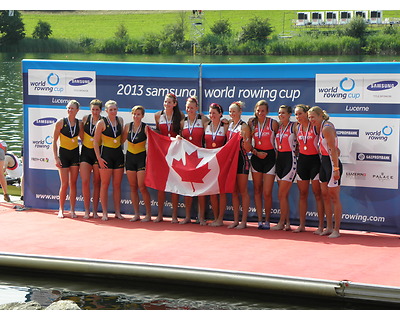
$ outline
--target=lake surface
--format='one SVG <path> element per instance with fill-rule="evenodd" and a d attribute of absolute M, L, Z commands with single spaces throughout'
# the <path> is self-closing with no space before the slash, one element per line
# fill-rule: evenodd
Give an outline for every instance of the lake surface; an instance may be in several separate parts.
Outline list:
<path fill-rule="evenodd" d="M 361 304 L 347 301 L 335 302 L 318 301 L 314 299 L 278 297 L 274 294 L 248 294 L 241 292 L 206 289 L 136 282 L 106 281 L 100 281 L 85 279 L 70 279 L 47 275 L 9 274 L 0 271 L 0 304 L 12 302 L 25 302 L 39 299 L 42 305 L 47 305 L 59 299 L 70 299 L 76 302 L 82 309 L 125 310 L 164 310 L 168 309 L 179 310 L 185 309 L 196 310 L 252 310 L 291 309 L 379 309 L 388 307 L 371 304 Z M 400 56 L 272 56 L 153 56 L 89 54 L 27 54 L 21 55 L 0 53 L 0 139 L 7 142 L 10 150 L 19 155 L 21 151 L 23 135 L 21 59 L 77 60 L 100 61 L 139 62 L 174 63 L 295 63 L 348 62 L 379 62 L 400 61 Z"/>
<path fill-rule="evenodd" d="M 6 141 L 9 146 L 9 150 L 19 155 L 21 151 L 23 136 L 23 128 L 22 105 L 23 101 L 22 92 L 22 87 L 21 64 L 22 59 L 76 60 L 97 61 L 138 62 L 177 63 L 311 63 L 334 62 L 379 62 L 400 61 L 400 56 L 201 56 L 179 55 L 170 56 L 152 55 L 118 55 L 96 54 L 24 54 L 0 53 L 0 138 Z"/>

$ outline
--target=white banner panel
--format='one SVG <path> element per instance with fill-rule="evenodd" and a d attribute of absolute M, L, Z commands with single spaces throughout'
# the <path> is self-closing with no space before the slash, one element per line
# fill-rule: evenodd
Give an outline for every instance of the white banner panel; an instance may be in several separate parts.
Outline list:
<path fill-rule="evenodd" d="M 316 103 L 378 103 L 387 104 L 393 103 L 397 104 L 400 100 L 400 74 L 316 74 L 315 99 Z"/>
<path fill-rule="evenodd" d="M 55 70 L 28 69 L 28 91 L 29 95 L 74 97 L 96 97 L 96 73 L 93 71 L 77 71 Z"/>

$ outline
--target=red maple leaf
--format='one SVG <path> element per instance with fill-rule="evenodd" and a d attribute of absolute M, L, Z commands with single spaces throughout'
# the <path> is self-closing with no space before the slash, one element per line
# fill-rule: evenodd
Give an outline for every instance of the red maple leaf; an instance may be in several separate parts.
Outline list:
<path fill-rule="evenodd" d="M 196 167 L 201 161 L 202 158 L 198 158 L 197 150 L 190 155 L 185 152 L 186 166 L 183 162 L 182 159 L 178 161 L 175 159 L 173 160 L 172 167 L 179 175 L 182 179 L 182 181 L 189 182 L 191 183 L 194 193 L 195 189 L 193 183 L 203 183 L 203 178 L 207 175 L 209 171 L 211 171 L 208 167 L 208 163 L 198 168 Z"/>

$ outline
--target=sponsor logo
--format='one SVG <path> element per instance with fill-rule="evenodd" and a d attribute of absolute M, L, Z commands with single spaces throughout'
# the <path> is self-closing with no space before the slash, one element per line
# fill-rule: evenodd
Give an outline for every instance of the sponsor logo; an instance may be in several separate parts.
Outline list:
<path fill-rule="evenodd" d="M 396 81 L 379 81 L 381 82 L 377 82 L 370 84 L 367 88 L 367 90 L 374 91 L 379 91 L 392 89 L 398 85 L 398 82 Z"/>
<path fill-rule="evenodd" d="M 391 162 L 392 160 L 392 156 L 391 154 L 387 154 L 369 153 L 356 153 L 356 160 L 361 161 L 374 161 Z"/>
<path fill-rule="evenodd" d="M 376 179 L 380 181 L 389 181 L 394 180 L 394 179 L 393 175 L 387 174 L 386 174 L 382 172 L 382 173 L 377 174 L 373 174 L 372 177 L 374 179 Z"/>
<path fill-rule="evenodd" d="M 346 178 L 357 180 L 365 180 L 367 176 L 368 175 L 364 172 L 346 172 L 345 174 Z"/>
<path fill-rule="evenodd" d="M 35 157 L 31 157 L 31 161 L 35 161 L 44 162 L 48 163 L 49 162 L 49 158 L 45 157 L 47 158 L 42 157 L 42 158 Z"/>
<path fill-rule="evenodd" d="M 56 70 L 28 69 L 28 80 L 27 82 L 29 95 L 71 97 L 77 98 L 82 97 L 90 97 L 92 98 L 96 96 L 96 73 L 92 71 Z"/>
<path fill-rule="evenodd" d="M 81 86 L 86 85 L 92 82 L 93 80 L 92 78 L 88 77 L 79 77 L 81 78 L 76 78 L 69 81 L 69 85 L 74 86 Z"/>
<path fill-rule="evenodd" d="M 43 139 L 39 140 L 36 140 L 32 141 L 32 143 L 34 146 L 34 148 L 41 149 L 49 149 L 51 144 L 52 144 L 53 137 L 49 136 L 48 136 Z"/>
<path fill-rule="evenodd" d="M 337 136 L 346 137 L 359 137 L 359 129 L 338 129 L 336 130 Z"/>
<path fill-rule="evenodd" d="M 48 117 L 44 118 L 38 119 L 33 122 L 33 125 L 38 126 L 44 126 L 51 125 L 56 122 L 57 122 L 57 119 L 53 117 Z"/>
<path fill-rule="evenodd" d="M 393 128 L 390 126 L 384 126 L 381 130 L 371 131 L 366 131 L 365 134 L 368 138 L 368 140 L 372 140 L 377 141 L 387 142 L 389 138 L 389 136 L 391 136 L 393 132 Z"/>

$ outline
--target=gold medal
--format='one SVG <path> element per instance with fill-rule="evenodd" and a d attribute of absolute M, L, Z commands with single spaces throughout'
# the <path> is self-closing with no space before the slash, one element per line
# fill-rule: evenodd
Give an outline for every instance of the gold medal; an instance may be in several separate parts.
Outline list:
<path fill-rule="evenodd" d="M 213 149 L 214 148 L 216 147 L 216 143 L 214 141 L 212 144 Z"/>

